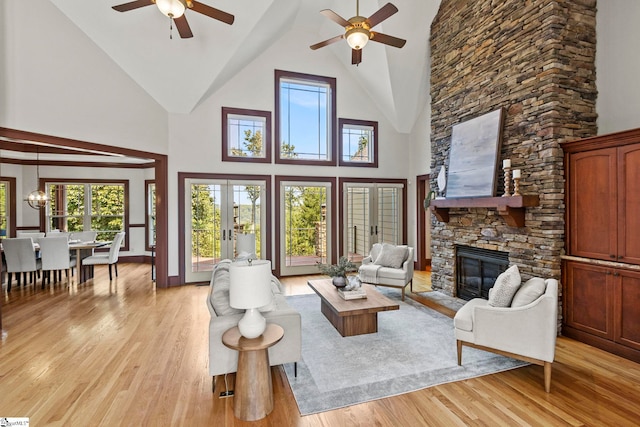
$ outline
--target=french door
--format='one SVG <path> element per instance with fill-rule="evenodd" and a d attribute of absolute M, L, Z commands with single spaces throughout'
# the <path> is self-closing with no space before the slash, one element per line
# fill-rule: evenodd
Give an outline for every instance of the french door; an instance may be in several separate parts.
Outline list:
<path fill-rule="evenodd" d="M 332 239 L 331 196 L 332 186 L 331 182 L 301 181 L 280 181 L 279 186 L 279 249 L 280 275 L 285 276 L 289 275 L 318 274 L 318 269 L 316 263 L 327 263 L 331 261 Z"/>
<path fill-rule="evenodd" d="M 255 251 L 259 258 L 265 251 L 265 237 L 266 210 L 262 208 L 265 198 L 266 182 L 261 180 L 223 180 L 193 178 L 185 180 L 185 255 L 185 282 L 198 282 L 210 280 L 214 266 L 222 259 L 231 259 L 235 257 L 236 236 L 240 233 L 255 233 L 256 246 Z"/>
<path fill-rule="evenodd" d="M 403 236 L 403 204 L 404 184 L 382 183 L 358 183 L 344 182 L 343 187 L 343 228 L 344 246 L 341 251 L 353 262 L 359 262 L 368 255 L 371 248 L 374 243 L 402 244 Z"/>

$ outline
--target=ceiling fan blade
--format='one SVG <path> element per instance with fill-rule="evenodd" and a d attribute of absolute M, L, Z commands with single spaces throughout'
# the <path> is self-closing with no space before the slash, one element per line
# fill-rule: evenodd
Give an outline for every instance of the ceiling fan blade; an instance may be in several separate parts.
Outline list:
<path fill-rule="evenodd" d="M 313 50 L 319 49 L 320 48 L 334 43 L 342 39 L 344 39 L 344 33 L 340 35 L 336 36 L 327 40 L 320 42 L 309 47 Z"/>
<path fill-rule="evenodd" d="M 406 44 L 406 40 L 391 36 L 376 32 L 371 31 L 371 36 L 370 40 L 388 45 L 399 48 L 401 48 Z"/>
<path fill-rule="evenodd" d="M 352 65 L 357 65 L 362 62 L 362 49 L 355 50 L 357 49 L 352 49 Z"/>
<path fill-rule="evenodd" d="M 192 2 L 193 5 L 192 10 L 202 14 L 230 25 L 234 23 L 235 16 L 223 11 L 198 2 L 194 0 Z"/>
<path fill-rule="evenodd" d="M 371 28 L 398 12 L 397 7 L 390 3 L 389 2 L 367 19 L 370 28 Z"/>
<path fill-rule="evenodd" d="M 333 21 L 342 26 L 345 27 L 351 26 L 351 23 L 333 11 L 329 9 L 325 9 L 320 11 L 321 15 L 322 14 Z"/>
<path fill-rule="evenodd" d="M 181 38 L 189 38 L 194 37 L 187 20 L 184 14 L 180 17 L 173 20 L 175 24 L 179 34 Z"/>
<path fill-rule="evenodd" d="M 112 10 L 113 9 L 120 12 L 124 12 L 142 7 L 151 5 L 154 3 L 150 0 L 137 0 L 131 2 L 118 5 L 112 7 Z"/>

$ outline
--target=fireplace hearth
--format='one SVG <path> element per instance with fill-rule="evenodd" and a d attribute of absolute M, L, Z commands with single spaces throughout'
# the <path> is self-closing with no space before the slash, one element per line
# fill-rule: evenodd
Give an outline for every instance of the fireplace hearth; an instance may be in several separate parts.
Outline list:
<path fill-rule="evenodd" d="M 491 250 L 461 245 L 456 245 L 456 291 L 457 297 L 466 300 L 480 297 L 488 300 L 488 291 L 494 284 L 499 274 L 503 272 L 508 268 L 509 262 L 509 253 L 495 250 Z"/>

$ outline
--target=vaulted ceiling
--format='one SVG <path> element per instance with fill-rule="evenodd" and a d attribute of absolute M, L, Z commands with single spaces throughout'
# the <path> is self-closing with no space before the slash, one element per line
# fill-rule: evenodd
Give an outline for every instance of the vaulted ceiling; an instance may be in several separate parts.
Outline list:
<path fill-rule="evenodd" d="M 270 46 L 291 31 L 301 29 L 310 38 L 298 41 L 296 49 L 309 51 L 309 45 L 340 34 L 344 31 L 339 25 L 320 14 L 321 9 L 331 9 L 346 20 L 356 15 L 356 0 L 200 0 L 204 4 L 236 16 L 232 26 L 188 9 L 185 14 L 194 37 L 181 39 L 174 25 L 170 40 L 170 21 L 153 4 L 123 13 L 113 10 L 112 6 L 128 2 L 124 0 L 51 0 L 60 10 L 152 97 L 169 112 L 189 113 Z M 391 0 L 400 11 L 373 28 L 378 32 L 406 39 L 406 45 L 401 49 L 371 42 L 363 49 L 363 62 L 357 67 L 351 64 L 351 51 L 345 41 L 325 47 L 361 82 L 362 86 L 399 132 L 409 133 L 428 99 L 428 42 L 430 25 L 441 0 Z M 360 16 L 369 17 L 388 1 L 360 0 L 359 5 Z"/>

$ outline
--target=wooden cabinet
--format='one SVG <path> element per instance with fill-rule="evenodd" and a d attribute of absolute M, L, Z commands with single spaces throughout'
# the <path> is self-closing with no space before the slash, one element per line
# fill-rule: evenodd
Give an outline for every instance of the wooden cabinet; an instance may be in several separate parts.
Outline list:
<path fill-rule="evenodd" d="M 566 198 L 566 244 L 568 257 L 563 261 L 563 334 L 636 361 L 640 363 L 640 270 L 635 266 L 640 265 L 640 129 L 636 129 L 562 144 L 565 154 Z"/>
<path fill-rule="evenodd" d="M 563 334 L 640 362 L 640 271 L 609 267 L 567 260 L 564 264 L 564 280 L 566 284 L 564 298 L 564 321 Z"/>
<path fill-rule="evenodd" d="M 640 230 L 640 144 L 590 150 L 567 155 L 568 185 L 568 251 L 569 255 L 635 264 L 640 264 L 640 241 L 637 237 Z"/>

